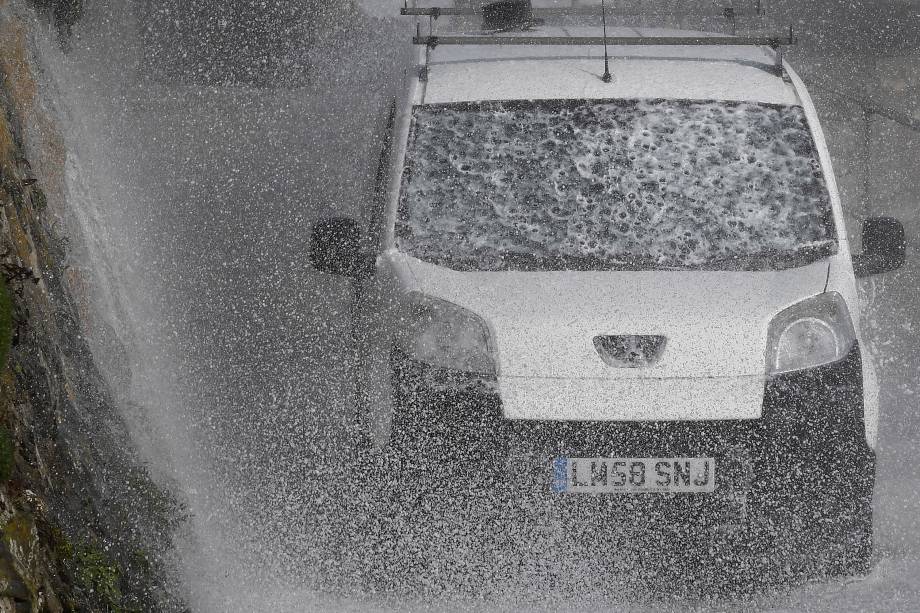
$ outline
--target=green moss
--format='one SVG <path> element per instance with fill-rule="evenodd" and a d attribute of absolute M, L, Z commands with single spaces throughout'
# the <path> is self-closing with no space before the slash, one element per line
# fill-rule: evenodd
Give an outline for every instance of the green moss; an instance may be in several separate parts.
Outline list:
<path fill-rule="evenodd" d="M 10 561 L 15 563 L 16 573 L 19 583 L 19 599 L 28 595 L 28 600 L 34 600 L 37 593 L 36 579 L 34 573 L 36 558 L 37 533 L 35 522 L 31 515 L 24 513 L 18 513 L 9 519 L 3 527 L 2 534 L 7 549 L 12 555 Z"/>
<path fill-rule="evenodd" d="M 5 427 L 0 427 L 0 484 L 5 483 L 11 478 L 14 466 L 14 456 L 15 446 L 13 438 L 10 432 Z"/>
<path fill-rule="evenodd" d="M 76 578 L 77 587 L 97 601 L 104 605 L 108 611 L 122 611 L 122 602 L 123 596 L 119 586 L 120 578 L 120 572 L 118 566 L 100 549 L 94 545 L 84 544 L 77 548 L 75 552 Z"/>
<path fill-rule="evenodd" d="M 55 555 L 61 560 L 71 560 L 75 554 L 75 550 L 72 543 L 58 526 L 52 526 L 50 529 L 50 541 Z"/>
<path fill-rule="evenodd" d="M 28 554 L 31 547 L 34 523 L 30 516 L 23 514 L 19 514 L 12 517 L 3 528 L 3 536 L 11 542 L 14 542 Z"/>
<path fill-rule="evenodd" d="M 142 549 L 135 549 L 132 553 L 131 560 L 131 564 L 142 571 L 147 573 L 151 572 L 153 566 L 148 556 L 147 552 Z"/>
<path fill-rule="evenodd" d="M 12 337 L 12 302 L 6 284 L 5 278 L 0 274 L 0 370 L 4 370 L 9 350 Z"/>
<path fill-rule="evenodd" d="M 43 212 L 47 207 L 47 197 L 41 189 L 32 189 L 30 196 L 33 210 L 37 212 Z"/>

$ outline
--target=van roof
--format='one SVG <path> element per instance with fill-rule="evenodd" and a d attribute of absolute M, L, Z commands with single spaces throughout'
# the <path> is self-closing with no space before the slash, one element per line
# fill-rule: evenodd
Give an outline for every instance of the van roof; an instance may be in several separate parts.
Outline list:
<path fill-rule="evenodd" d="M 768 48 L 741 46 L 609 46 L 610 66 L 614 81 L 605 84 L 600 78 L 603 72 L 603 47 L 599 45 L 558 46 L 528 45 L 440 45 L 430 50 L 427 79 L 415 102 L 425 104 L 494 100 L 649 98 L 747 101 L 777 104 L 802 104 L 792 83 L 776 71 L 774 52 Z M 675 36 L 698 37 L 706 33 L 673 29 L 620 27 L 607 29 L 610 36 Z M 527 36 L 601 36 L 601 29 L 596 27 L 557 27 L 541 26 L 527 32 Z"/>

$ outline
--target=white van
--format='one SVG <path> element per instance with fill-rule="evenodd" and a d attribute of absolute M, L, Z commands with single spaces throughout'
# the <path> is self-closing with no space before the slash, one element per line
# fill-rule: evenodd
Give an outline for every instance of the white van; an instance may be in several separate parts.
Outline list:
<path fill-rule="evenodd" d="M 398 453 L 408 483 L 413 466 L 429 473 L 477 462 L 503 468 L 506 458 L 525 458 L 542 477 L 541 487 L 552 497 L 622 497 L 651 507 L 684 504 L 717 518 L 797 532 L 827 562 L 846 571 L 867 569 L 872 551 L 872 496 L 879 410 L 877 376 L 861 341 L 856 277 L 894 270 L 904 262 L 904 228 L 893 218 L 869 218 L 863 228 L 863 253 L 852 255 L 828 150 L 813 103 L 802 82 L 780 56 L 781 39 L 748 39 L 636 28 L 607 31 L 610 79 L 605 79 L 601 28 L 541 26 L 531 12 L 526 19 L 476 35 L 416 37 L 423 48 L 418 72 L 411 77 L 411 105 L 394 106 L 389 144 L 384 152 L 379 201 L 368 204 L 365 220 L 325 219 L 314 228 L 311 256 L 315 269 L 356 279 L 355 333 L 359 348 L 360 423 L 377 454 Z"/>

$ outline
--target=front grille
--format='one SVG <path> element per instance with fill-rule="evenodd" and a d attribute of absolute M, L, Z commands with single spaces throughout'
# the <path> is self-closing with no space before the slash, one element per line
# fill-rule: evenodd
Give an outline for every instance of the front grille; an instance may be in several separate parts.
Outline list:
<path fill-rule="evenodd" d="M 659 362 L 664 352 L 667 342 L 666 337 L 658 335 L 611 335 L 611 336 L 595 336 L 593 342 L 595 349 L 604 362 L 609 366 L 617 368 L 640 368 L 652 366 Z"/>

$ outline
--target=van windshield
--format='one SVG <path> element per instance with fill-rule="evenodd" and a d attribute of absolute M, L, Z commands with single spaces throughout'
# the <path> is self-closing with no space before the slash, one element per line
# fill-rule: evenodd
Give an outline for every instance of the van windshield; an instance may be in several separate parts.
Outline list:
<path fill-rule="evenodd" d="M 510 101 L 417 106 L 414 110 L 395 231 L 397 249 L 422 260 L 457 270 L 645 270 L 668 269 L 765 270 L 805 265 L 836 252 L 837 246 L 829 193 L 802 107 L 742 102 L 663 100 L 567 100 L 563 101 Z"/>

